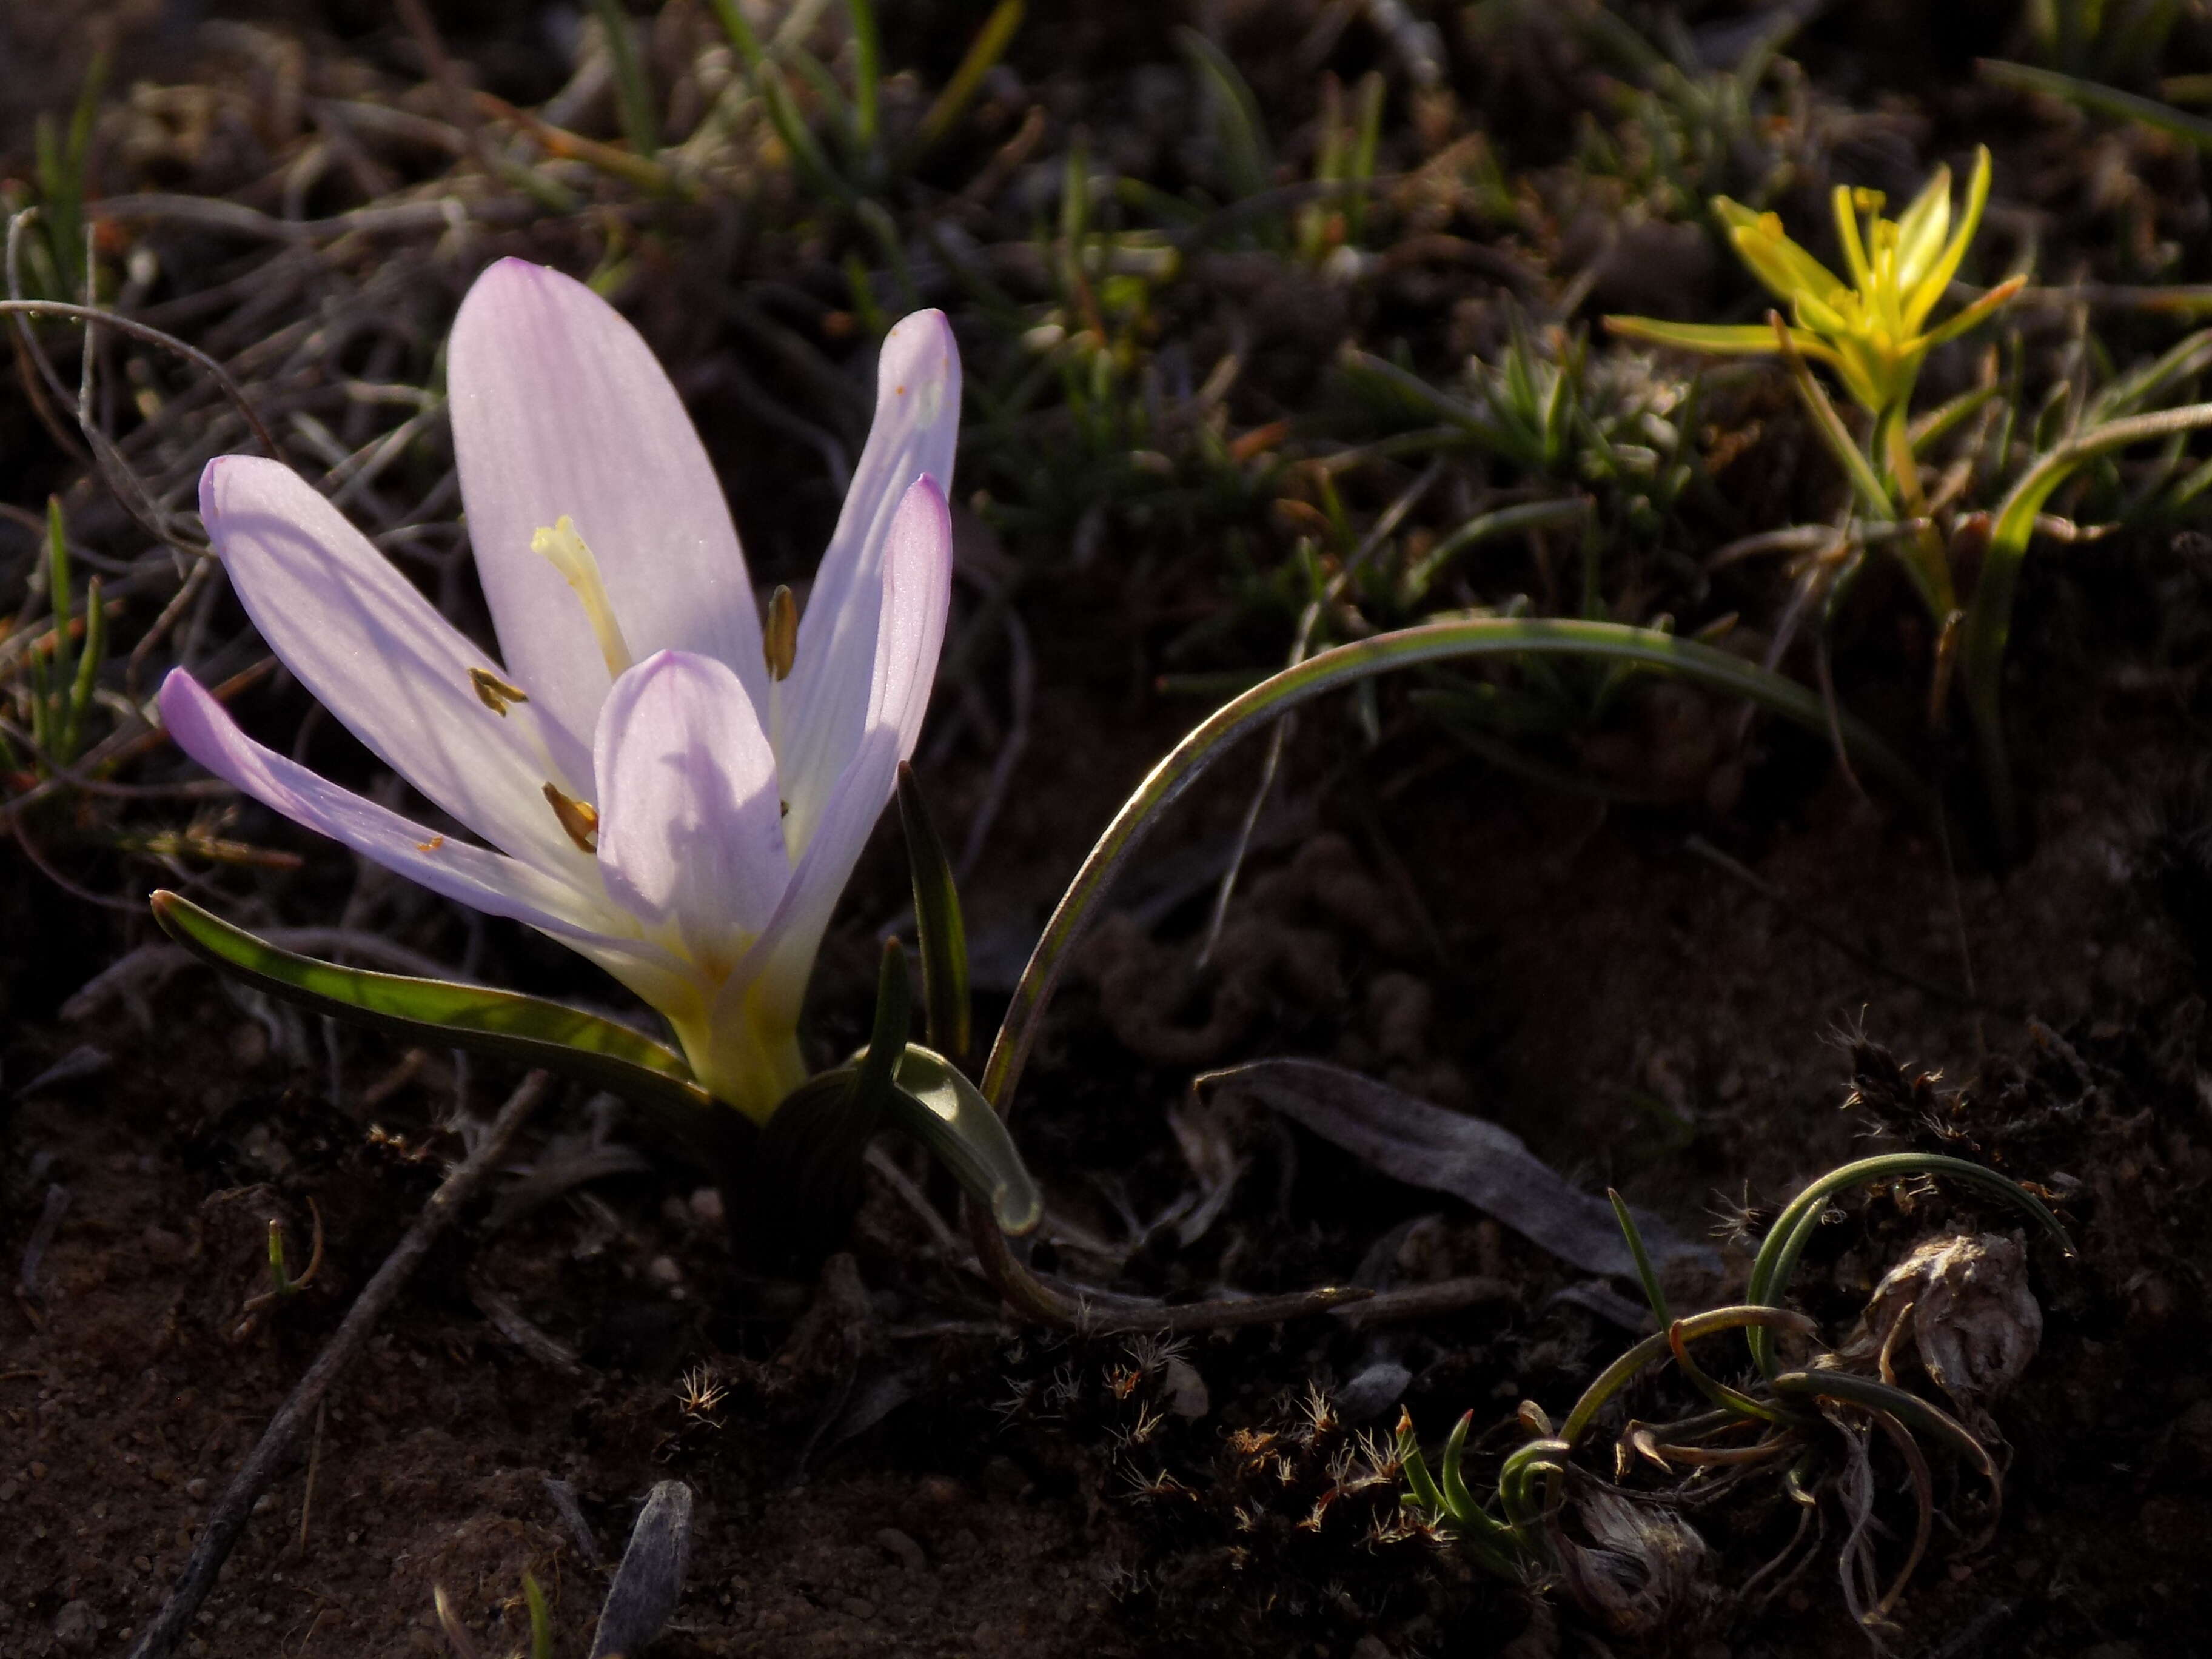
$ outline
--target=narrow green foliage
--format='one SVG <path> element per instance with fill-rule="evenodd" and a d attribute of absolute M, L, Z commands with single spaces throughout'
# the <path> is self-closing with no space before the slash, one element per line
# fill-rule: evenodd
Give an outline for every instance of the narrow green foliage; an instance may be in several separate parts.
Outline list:
<path fill-rule="evenodd" d="M 1514 1530 L 1495 1518 L 1474 1498 L 1465 1480 L 1462 1464 L 1474 1413 L 1465 1413 L 1455 1425 L 1440 1456 L 1442 1484 L 1431 1474 L 1410 1414 L 1402 1410 L 1395 1431 L 1395 1455 L 1408 1488 L 1401 1501 L 1432 1523 L 1447 1528 L 1486 1570 L 1510 1581 L 1519 1578 L 1525 1559 Z"/>
<path fill-rule="evenodd" d="M 58 134 L 51 118 L 41 114 L 35 126 L 33 176 L 45 223 L 48 282 L 52 298 L 88 301 L 89 270 L 88 267 L 83 207 L 87 193 L 86 168 L 95 118 L 106 80 L 109 57 L 104 49 L 94 54 L 64 134 Z"/>
<path fill-rule="evenodd" d="M 940 141 L 955 127 L 972 101 L 985 76 L 1003 57 L 1022 21 L 1025 0 L 1000 0 L 971 42 L 958 67 L 925 114 L 917 132 L 915 157 Z"/>
<path fill-rule="evenodd" d="M 2074 1247 L 2062 1225 L 2042 1202 L 2019 1182 L 1983 1165 L 1938 1154 L 1901 1152 L 1869 1158 L 1835 1170 L 1811 1183 L 1784 1210 L 1768 1231 L 1753 1262 L 1746 1290 L 1748 1304 L 1778 1307 L 1799 1259 L 1816 1231 L 1829 1200 L 1842 1191 L 1871 1182 L 1942 1176 L 1951 1177 L 2001 1199 L 2020 1209 L 2070 1256 Z M 1770 1331 L 1756 1327 L 1748 1333 L 1751 1352 L 1762 1374 L 1771 1382 L 1780 1372 Z"/>
<path fill-rule="evenodd" d="M 2054 70 L 1999 60 L 1983 60 L 1977 68 L 1986 80 L 2063 100 L 2091 112 L 2145 125 L 2202 149 L 2212 149 L 2212 121 L 2186 112 L 2167 103 Z"/>
<path fill-rule="evenodd" d="M 46 519 L 47 543 L 48 607 L 54 620 L 51 659 L 52 683 L 58 690 L 74 684 L 73 646 L 69 623 L 72 604 L 71 570 L 63 513 L 58 497 L 49 497 Z"/>
<path fill-rule="evenodd" d="M 1176 30 L 1176 42 L 1198 74 L 1210 108 L 1212 135 L 1219 154 L 1224 176 L 1236 198 L 1247 198 L 1259 195 L 1273 183 L 1273 166 L 1256 96 L 1239 70 L 1221 49 L 1200 32 L 1186 27 Z"/>
<path fill-rule="evenodd" d="M 171 937 L 210 963 L 283 1000 L 344 1021 L 396 1033 L 411 1040 L 497 1054 L 593 1083 L 654 1112 L 680 1132 L 715 1104 L 674 1050 L 613 1021 L 550 1001 L 491 988 L 345 968 L 286 951 L 230 925 L 173 891 L 151 896 L 155 917 Z"/>
<path fill-rule="evenodd" d="M 35 754 L 29 760 L 38 776 L 72 766 L 83 749 L 88 714 L 95 696 L 106 650 L 106 622 L 102 584 L 96 576 L 88 586 L 82 647 L 76 638 L 72 562 L 69 552 L 66 526 L 58 498 L 51 498 L 46 517 L 45 585 L 52 624 L 42 646 L 34 643 L 23 659 L 22 702 Z M 11 769 L 21 769 L 21 761 L 10 749 L 4 757 Z"/>
<path fill-rule="evenodd" d="M 712 10 L 749 72 L 757 76 L 766 61 L 764 51 L 749 21 L 744 15 L 739 0 L 708 0 Z"/>
<path fill-rule="evenodd" d="M 850 1086 L 853 1098 L 879 1111 L 882 1099 L 894 1084 L 900 1059 L 907 1048 L 912 1012 L 911 986 L 904 947 L 895 939 L 885 940 L 880 959 L 875 1014 L 870 1043 Z"/>
<path fill-rule="evenodd" d="M 955 1177 L 971 1199 L 985 1206 L 1000 1229 L 1009 1235 L 1028 1234 L 1040 1224 L 1043 1212 L 1042 1195 L 1020 1158 L 1004 1122 L 973 1083 L 944 1057 L 918 1045 L 908 1044 L 899 1061 L 896 1085 L 887 1109 L 887 1122 L 922 1144 Z"/>
<path fill-rule="evenodd" d="M 846 0 L 852 27 L 854 52 L 854 88 L 852 118 L 853 133 L 858 147 L 864 149 L 875 145 L 878 132 L 879 91 L 882 73 L 880 37 L 872 0 Z"/>
<path fill-rule="evenodd" d="M 932 819 L 910 765 L 902 762 L 898 772 L 898 803 L 909 863 L 923 980 L 925 1027 L 932 1048 L 957 1063 L 966 1054 L 971 1040 L 971 1017 L 964 922 L 951 860 Z"/>
<path fill-rule="evenodd" d="M 623 127 L 632 149 L 641 157 L 650 160 L 659 152 L 660 120 L 649 78 L 638 54 L 631 21 L 621 0 L 591 0 L 593 12 L 600 22 L 609 55 Z"/>
<path fill-rule="evenodd" d="M 1616 1189 L 1608 1187 L 1607 1194 L 1634 1264 L 1639 1283 L 1658 1325 L 1663 1329 L 1674 1323 L 1668 1301 L 1629 1206 Z"/>
<path fill-rule="evenodd" d="M 530 1659 L 554 1659 L 553 1626 L 547 1599 L 535 1577 L 526 1569 L 520 1576 L 530 1626 Z"/>
<path fill-rule="evenodd" d="M 296 1287 L 287 1269 L 282 1224 L 272 1216 L 268 1226 L 268 1261 L 274 1293 L 282 1298 L 295 1293 Z"/>

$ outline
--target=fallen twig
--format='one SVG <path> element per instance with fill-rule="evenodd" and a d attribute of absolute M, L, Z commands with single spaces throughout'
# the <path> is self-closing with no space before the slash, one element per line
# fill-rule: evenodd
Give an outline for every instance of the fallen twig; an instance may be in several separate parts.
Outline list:
<path fill-rule="evenodd" d="M 1359 1286 L 1324 1286 L 1300 1292 L 1179 1304 L 1166 1304 L 1080 1292 L 1073 1295 L 1037 1277 L 1013 1256 L 1003 1233 L 982 1209 L 969 1206 L 969 1230 L 984 1275 L 1015 1313 L 1041 1324 L 1094 1335 L 1117 1333 L 1177 1333 L 1273 1323 L 1322 1313 L 1370 1299 L 1374 1292 Z"/>
<path fill-rule="evenodd" d="M 333 1336 L 270 1424 L 205 1524 L 173 1591 L 130 1653 L 130 1659 L 167 1659 L 187 1628 L 243 1530 L 254 1504 L 273 1479 L 303 1427 L 435 1241 L 505 1152 L 511 1139 L 546 1091 L 550 1074 L 535 1070 L 514 1091 L 474 1153 L 450 1173 L 362 1291 Z"/>

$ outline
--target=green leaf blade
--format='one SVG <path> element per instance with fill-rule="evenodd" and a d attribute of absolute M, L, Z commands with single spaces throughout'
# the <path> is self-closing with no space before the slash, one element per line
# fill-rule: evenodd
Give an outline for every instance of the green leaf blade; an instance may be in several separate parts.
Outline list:
<path fill-rule="evenodd" d="M 232 925 L 173 892 L 162 890 L 149 901 L 156 919 L 173 939 L 205 961 L 293 1004 L 355 1024 L 446 1046 L 500 1055 L 599 1085 L 642 1105 L 684 1114 L 720 1109 L 674 1050 L 608 1018 L 550 1001 L 487 988 L 347 968 L 286 951 Z"/>
<path fill-rule="evenodd" d="M 921 793 L 910 764 L 902 762 L 898 769 L 897 799 L 909 862 L 923 981 L 925 1028 L 932 1048 L 957 1060 L 964 1057 L 972 1038 L 968 955 L 963 913 L 951 860 Z"/>
<path fill-rule="evenodd" d="M 1004 1122 L 975 1086 L 942 1055 L 910 1043 L 900 1058 L 888 1121 L 924 1145 L 948 1170 L 973 1198 L 988 1206 L 1000 1231 L 1014 1237 L 1027 1234 L 1040 1224 L 1044 1211 L 1042 1194 L 1020 1158 Z"/>

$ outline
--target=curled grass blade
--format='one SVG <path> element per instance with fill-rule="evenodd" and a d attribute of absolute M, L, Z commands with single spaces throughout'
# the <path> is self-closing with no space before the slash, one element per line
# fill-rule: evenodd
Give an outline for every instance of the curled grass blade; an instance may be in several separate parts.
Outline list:
<path fill-rule="evenodd" d="M 1892 1414 L 1911 1429 L 1945 1443 L 1994 1485 L 1998 1480 L 1997 1468 L 1985 1447 L 1955 1419 L 1921 1397 L 1869 1377 L 1838 1370 L 1783 1372 L 1770 1380 L 1774 1393 L 1785 1398 L 1839 1401 Z"/>
<path fill-rule="evenodd" d="M 1005 1122 L 971 1082 L 943 1056 L 919 1045 L 908 1044 L 898 1061 L 896 1082 L 886 1105 L 886 1121 L 921 1142 L 954 1176 L 974 1200 L 987 1206 L 1001 1233 L 1018 1236 L 1032 1231 L 1042 1218 L 1042 1197 L 1009 1135 Z"/>
<path fill-rule="evenodd" d="M 1747 1304 L 1778 1308 L 1793 1271 L 1818 1226 L 1827 1201 L 1837 1194 L 1868 1182 L 1917 1176 L 1948 1176 L 1998 1197 L 2021 1209 L 2069 1255 L 2075 1253 L 2069 1237 L 2052 1212 L 2020 1182 L 1985 1166 L 1937 1153 L 1901 1152 L 1875 1156 L 1835 1169 L 1810 1184 L 1782 1212 L 1765 1237 L 1751 1270 L 1746 1291 Z M 1771 1334 L 1764 1327 L 1753 1327 L 1748 1335 L 1752 1357 L 1771 1383 L 1778 1373 Z"/>
<path fill-rule="evenodd" d="M 1817 693 L 1720 649 L 1656 630 L 1608 622 L 1481 617 L 1426 624 L 1338 647 L 1283 671 L 1221 708 L 1187 735 L 1139 785 L 1091 848 L 1049 920 L 1012 996 L 981 1079 L 981 1091 L 997 1110 L 1005 1114 L 1054 992 L 1076 943 L 1107 896 L 1115 876 L 1171 805 L 1235 744 L 1316 696 L 1383 673 L 1429 664 L 1486 657 L 1583 657 L 1623 668 L 1671 672 L 1711 690 L 1741 696 L 1825 738 L 1830 732 L 1829 714 Z M 1868 727 L 1840 713 L 1836 719 L 1846 744 L 1864 764 L 1923 809 L 1930 799 L 1918 775 Z"/>
<path fill-rule="evenodd" d="M 1816 1328 L 1808 1317 L 1792 1310 L 1768 1306 L 1741 1304 L 1705 1311 L 1674 1322 L 1668 1329 L 1644 1339 L 1615 1360 L 1590 1384 L 1559 1429 L 1559 1438 L 1570 1447 L 1578 1442 L 1611 1398 L 1647 1366 L 1671 1355 L 1675 1340 L 1693 1340 L 1726 1330 L 1747 1327 L 1785 1328 L 1801 1334 L 1813 1334 Z"/>

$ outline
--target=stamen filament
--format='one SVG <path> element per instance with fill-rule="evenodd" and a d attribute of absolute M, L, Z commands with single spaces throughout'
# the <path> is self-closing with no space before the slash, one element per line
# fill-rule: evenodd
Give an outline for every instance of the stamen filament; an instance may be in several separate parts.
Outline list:
<path fill-rule="evenodd" d="M 563 514 L 552 527 L 540 527 L 532 536 L 532 550 L 550 562 L 576 593 L 583 605 L 611 676 L 617 678 L 632 665 L 634 659 L 623 637 L 597 562 L 568 515 Z"/>

